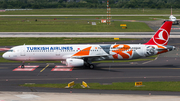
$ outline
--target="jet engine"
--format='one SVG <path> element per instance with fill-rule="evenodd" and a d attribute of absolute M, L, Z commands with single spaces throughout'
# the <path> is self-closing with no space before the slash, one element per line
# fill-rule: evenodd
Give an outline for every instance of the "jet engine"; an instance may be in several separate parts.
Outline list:
<path fill-rule="evenodd" d="M 84 60 L 80 59 L 74 59 L 68 58 L 70 59 L 66 59 L 66 65 L 70 67 L 74 67 L 83 66 L 84 64 Z"/>

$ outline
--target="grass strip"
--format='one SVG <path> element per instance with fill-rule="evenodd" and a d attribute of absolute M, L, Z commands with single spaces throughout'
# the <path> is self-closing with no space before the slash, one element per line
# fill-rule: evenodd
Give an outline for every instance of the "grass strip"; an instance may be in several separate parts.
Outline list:
<path fill-rule="evenodd" d="M 103 85 L 99 83 L 89 83 L 87 84 L 91 87 L 89 88 L 85 88 L 88 89 L 93 89 L 110 90 L 128 90 L 145 91 L 180 91 L 180 83 L 178 80 L 177 82 L 173 81 L 169 82 L 158 81 L 156 82 L 143 82 L 143 85 L 145 86 L 135 87 L 135 83 L 133 82 L 113 82 L 112 84 L 108 85 Z M 63 88 L 68 85 L 66 84 L 23 84 L 19 86 L 32 87 L 37 87 L 54 88 Z M 75 89 L 82 89 L 81 85 L 80 83 L 76 83 L 74 87 L 72 88 Z"/>
<path fill-rule="evenodd" d="M 107 23 L 100 23 L 100 20 L 90 20 L 72 19 L 59 19 L 53 20 L 55 19 L 38 19 L 35 21 L 37 19 L 30 18 L 20 18 L 22 17 L 12 18 L 0 17 L 0 32 L 149 32 L 153 31 L 148 25 L 142 22 L 129 22 L 115 21 L 110 25 L 105 24 Z M 122 29 L 120 26 L 120 24 L 125 24 L 127 25 L 127 29 Z M 91 22 L 96 22 L 96 25 L 91 25 Z"/>

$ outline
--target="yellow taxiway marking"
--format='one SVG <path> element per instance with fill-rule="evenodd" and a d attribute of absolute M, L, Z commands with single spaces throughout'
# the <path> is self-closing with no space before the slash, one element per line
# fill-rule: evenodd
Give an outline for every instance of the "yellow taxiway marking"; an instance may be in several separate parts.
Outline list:
<path fill-rule="evenodd" d="M 48 64 L 47 66 L 43 68 L 40 72 L 42 72 L 50 65 Z"/>

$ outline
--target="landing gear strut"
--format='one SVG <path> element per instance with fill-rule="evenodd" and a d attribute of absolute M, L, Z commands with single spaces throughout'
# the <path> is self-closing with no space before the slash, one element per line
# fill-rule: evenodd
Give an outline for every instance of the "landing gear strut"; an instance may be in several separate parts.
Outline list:
<path fill-rule="evenodd" d="M 179 23 L 179 21 L 176 21 L 177 26 Z"/>
<path fill-rule="evenodd" d="M 179 21 L 173 21 L 173 25 L 178 25 L 179 23 Z"/>
<path fill-rule="evenodd" d="M 24 62 L 23 60 L 21 67 L 22 68 L 24 68 Z"/>

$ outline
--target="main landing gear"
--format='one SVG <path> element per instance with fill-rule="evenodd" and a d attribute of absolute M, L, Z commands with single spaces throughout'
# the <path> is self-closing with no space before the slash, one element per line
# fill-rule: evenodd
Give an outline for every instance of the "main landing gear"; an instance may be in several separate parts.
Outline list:
<path fill-rule="evenodd" d="M 95 66 L 93 64 L 89 64 L 89 68 L 92 69 L 94 69 Z"/>
<path fill-rule="evenodd" d="M 96 67 L 94 65 L 86 61 L 85 60 L 84 66 L 88 67 L 90 69 L 94 69 Z"/>

